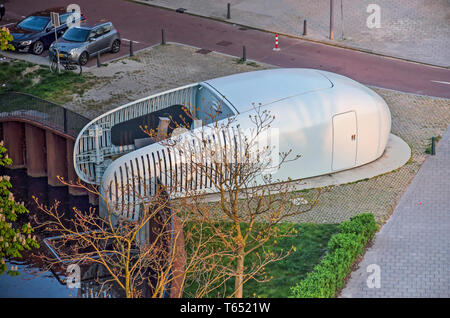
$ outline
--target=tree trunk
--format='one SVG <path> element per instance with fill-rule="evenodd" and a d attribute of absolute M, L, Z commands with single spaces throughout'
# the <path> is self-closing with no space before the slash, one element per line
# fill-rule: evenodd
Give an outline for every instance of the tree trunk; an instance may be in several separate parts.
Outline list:
<path fill-rule="evenodd" d="M 243 249 L 239 251 L 237 261 L 236 269 L 235 288 L 235 292 L 234 297 L 237 298 L 242 298 L 243 296 L 243 290 L 244 270 L 244 260 L 245 258 L 244 251 Z"/>
<path fill-rule="evenodd" d="M 130 291 L 129 284 L 127 280 L 126 285 L 126 286 L 125 290 L 126 298 L 132 298 Z"/>
<path fill-rule="evenodd" d="M 129 272 L 127 266 L 125 269 L 125 292 L 126 298 L 132 298 L 130 284 L 130 277 Z"/>

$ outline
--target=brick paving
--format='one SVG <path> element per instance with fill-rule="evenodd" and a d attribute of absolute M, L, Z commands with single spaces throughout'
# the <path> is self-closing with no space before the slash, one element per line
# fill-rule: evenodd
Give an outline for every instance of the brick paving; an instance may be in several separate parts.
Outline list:
<path fill-rule="evenodd" d="M 450 188 L 449 184 L 450 176 L 450 130 L 449 128 L 437 146 L 436 155 L 428 157 L 401 199 L 389 221 L 376 236 L 373 246 L 368 250 L 358 269 L 353 273 L 346 287 L 340 297 L 450 297 Z M 368 276 L 373 272 L 367 273 L 367 267 L 371 264 L 376 264 L 380 266 L 380 288 L 369 288 L 366 283 Z"/>
<path fill-rule="evenodd" d="M 450 24 L 447 19 L 450 14 L 450 3 L 446 0 L 425 1 L 421 0 L 347 0 L 334 0 L 335 6 L 335 34 L 334 43 L 354 48 L 367 50 L 387 55 L 443 66 L 449 66 L 450 56 Z M 303 22 L 306 18 L 308 25 L 308 37 L 315 40 L 328 41 L 330 20 L 330 0 L 282 0 L 276 1 L 268 0 L 139 0 L 136 1 L 174 9 L 182 7 L 193 13 L 203 16 L 226 20 L 227 8 L 227 3 L 231 3 L 231 19 L 227 21 L 271 31 L 300 36 L 303 32 Z M 366 22 L 371 12 L 367 12 L 368 5 L 374 3 L 379 5 L 381 10 L 380 28 L 368 29 Z M 341 2 L 343 10 L 341 15 Z"/>

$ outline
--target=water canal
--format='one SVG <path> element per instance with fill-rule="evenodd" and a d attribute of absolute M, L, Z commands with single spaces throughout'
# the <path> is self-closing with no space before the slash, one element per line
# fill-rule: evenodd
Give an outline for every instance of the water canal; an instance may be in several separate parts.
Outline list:
<path fill-rule="evenodd" d="M 0 297 L 44 297 L 48 298 L 87 297 L 86 293 L 82 293 L 83 283 L 81 289 L 77 288 L 69 289 L 64 281 L 66 277 L 57 274 L 45 269 L 45 266 L 33 256 L 35 252 L 22 252 L 23 258 L 17 259 L 7 260 L 8 270 L 12 266 L 17 266 L 20 275 L 16 276 L 11 276 L 6 274 L 0 275 Z M 23 201 L 30 212 L 28 216 L 18 220 L 20 222 L 28 221 L 33 214 L 42 213 L 38 209 L 32 197 L 34 196 L 40 199 L 38 200 L 48 206 L 53 204 L 55 200 L 61 202 L 58 211 L 64 212 L 70 218 L 70 212 L 74 206 L 83 211 L 88 210 L 90 206 L 88 196 L 75 196 L 69 195 L 67 187 L 55 187 L 49 186 L 46 177 L 40 178 L 34 178 L 28 177 L 26 169 L 15 169 L 13 170 L 0 167 L 0 175 L 9 175 L 13 186 L 12 190 L 17 202 Z M 39 240 L 40 247 L 40 251 L 47 249 L 46 245 L 41 242 L 43 238 L 38 231 L 36 233 Z"/>

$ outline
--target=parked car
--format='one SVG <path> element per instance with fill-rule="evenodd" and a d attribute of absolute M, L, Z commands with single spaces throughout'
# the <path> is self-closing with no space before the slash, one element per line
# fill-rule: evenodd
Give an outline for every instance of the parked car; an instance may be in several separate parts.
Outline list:
<path fill-rule="evenodd" d="M 62 35 L 68 29 L 68 25 L 66 23 L 71 13 L 66 11 L 65 7 L 60 7 L 58 8 L 53 8 L 33 13 L 22 20 L 9 29 L 13 37 L 13 41 L 11 43 L 15 48 L 16 51 L 24 51 L 39 55 L 51 45 L 55 40 L 55 30 L 52 24 L 50 16 L 51 12 L 59 13 L 60 21 L 60 25 L 57 29 L 56 32 L 58 36 Z M 80 19 L 82 21 L 86 21 L 86 16 L 82 13 Z"/>
<path fill-rule="evenodd" d="M 120 35 L 118 31 L 111 22 L 107 22 L 91 26 L 87 26 L 73 27 L 67 30 L 62 37 L 57 40 L 50 46 L 49 53 L 52 56 L 56 56 L 56 48 L 58 48 L 60 59 L 65 59 L 84 65 L 87 63 L 90 57 L 106 52 L 118 53 L 120 49 L 121 41 Z"/>

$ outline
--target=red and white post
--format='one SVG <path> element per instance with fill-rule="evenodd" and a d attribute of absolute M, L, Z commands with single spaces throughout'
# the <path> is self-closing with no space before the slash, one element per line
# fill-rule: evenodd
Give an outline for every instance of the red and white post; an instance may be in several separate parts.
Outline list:
<path fill-rule="evenodd" d="M 278 34 L 276 34 L 275 37 L 275 47 L 272 49 L 275 51 L 280 51 L 280 49 L 278 43 Z"/>

